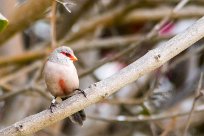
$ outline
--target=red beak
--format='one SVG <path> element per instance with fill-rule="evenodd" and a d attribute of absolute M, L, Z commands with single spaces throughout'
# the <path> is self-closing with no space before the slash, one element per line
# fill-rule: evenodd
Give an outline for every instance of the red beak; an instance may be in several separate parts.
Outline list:
<path fill-rule="evenodd" d="M 70 58 L 70 60 L 75 61 L 77 61 L 78 60 L 76 56 L 72 55 Z"/>

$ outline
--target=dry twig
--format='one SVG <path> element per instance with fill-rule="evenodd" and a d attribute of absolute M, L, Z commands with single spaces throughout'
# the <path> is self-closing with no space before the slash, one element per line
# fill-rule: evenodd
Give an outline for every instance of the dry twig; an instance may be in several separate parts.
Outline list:
<path fill-rule="evenodd" d="M 140 115 L 138 116 L 123 116 L 123 115 L 112 117 L 101 117 L 94 115 L 89 115 L 87 116 L 91 119 L 102 121 L 109 122 L 124 122 L 128 123 L 135 122 L 150 122 L 154 121 L 165 120 L 175 118 L 181 117 L 189 115 L 190 111 L 186 112 L 170 113 L 162 114 L 147 116 Z M 196 114 L 197 113 L 204 112 L 204 106 L 202 105 L 200 106 L 199 106 L 194 110 Z"/>
<path fill-rule="evenodd" d="M 3 84 L 17 78 L 18 77 L 28 73 L 35 69 L 39 68 L 42 64 L 41 62 L 37 61 L 37 62 L 32 63 L 34 64 L 30 64 L 30 65 L 18 70 L 18 71 L 15 72 L 8 75 L 1 79 L 0 80 L 0 84 Z"/>
<path fill-rule="evenodd" d="M 56 7 L 57 9 L 56 5 L 57 7 L 57 2 L 54 0 L 53 0 L 52 4 L 51 19 L 51 46 L 53 49 L 57 46 L 56 43 L 57 45 L 56 40 Z"/>
<path fill-rule="evenodd" d="M 190 125 L 191 119 L 192 116 L 196 105 L 196 103 L 201 96 L 203 96 L 203 93 L 201 89 L 202 89 L 203 75 L 203 73 L 201 73 L 201 74 L 198 85 L 197 90 L 195 92 L 195 97 L 193 102 L 192 107 L 189 114 L 187 121 L 187 123 L 184 130 L 183 136 L 186 136 L 187 134 L 188 129 Z"/>
<path fill-rule="evenodd" d="M 167 16 L 171 13 L 173 9 L 170 7 L 165 7 L 165 8 L 147 9 L 144 8 L 136 9 L 130 12 L 130 13 L 123 17 L 122 22 L 120 23 L 125 24 L 135 22 L 135 23 L 147 21 L 154 21 L 159 20 Z M 174 13 L 171 17 L 171 19 L 189 18 L 191 18 L 200 17 L 204 15 L 204 9 L 200 6 L 188 6 Z"/>

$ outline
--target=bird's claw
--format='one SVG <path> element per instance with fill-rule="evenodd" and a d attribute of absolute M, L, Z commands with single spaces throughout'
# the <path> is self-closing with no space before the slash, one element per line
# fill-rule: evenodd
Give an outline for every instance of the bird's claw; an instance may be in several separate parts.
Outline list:
<path fill-rule="evenodd" d="M 52 114 L 53 112 L 53 108 L 56 107 L 57 103 L 55 98 L 54 98 L 51 103 L 49 108 L 51 112 Z"/>
<path fill-rule="evenodd" d="M 84 95 L 84 97 L 88 98 L 87 97 L 87 96 L 85 92 L 84 91 L 84 90 L 77 88 L 79 89 L 75 89 L 77 90 Z"/>

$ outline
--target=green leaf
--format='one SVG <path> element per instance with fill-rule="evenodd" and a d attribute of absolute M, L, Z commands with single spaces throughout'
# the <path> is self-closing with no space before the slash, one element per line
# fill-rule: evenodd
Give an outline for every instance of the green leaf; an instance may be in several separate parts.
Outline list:
<path fill-rule="evenodd" d="M 141 105 L 142 109 L 142 112 L 141 110 L 140 114 L 150 116 L 151 114 L 151 113 L 147 107 L 143 104 Z"/>
<path fill-rule="evenodd" d="M 0 32 L 4 30 L 3 29 L 8 25 L 8 20 L 0 13 Z"/>

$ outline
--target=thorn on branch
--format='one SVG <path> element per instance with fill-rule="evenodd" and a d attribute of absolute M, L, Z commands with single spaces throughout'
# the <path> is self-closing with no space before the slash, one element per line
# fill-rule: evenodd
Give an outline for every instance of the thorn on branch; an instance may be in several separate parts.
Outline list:
<path fill-rule="evenodd" d="M 106 94 L 102 95 L 103 100 L 104 99 L 108 97 L 108 93 L 104 93 Z"/>
<path fill-rule="evenodd" d="M 155 58 L 158 62 L 159 60 L 161 56 L 162 55 L 158 54 L 153 57 Z"/>
<path fill-rule="evenodd" d="M 23 129 L 23 125 L 21 124 L 17 125 L 14 127 L 18 130 L 16 131 L 22 131 Z"/>
<path fill-rule="evenodd" d="M 93 83 L 95 84 L 91 84 L 88 88 L 92 88 L 97 86 L 97 83 Z"/>

